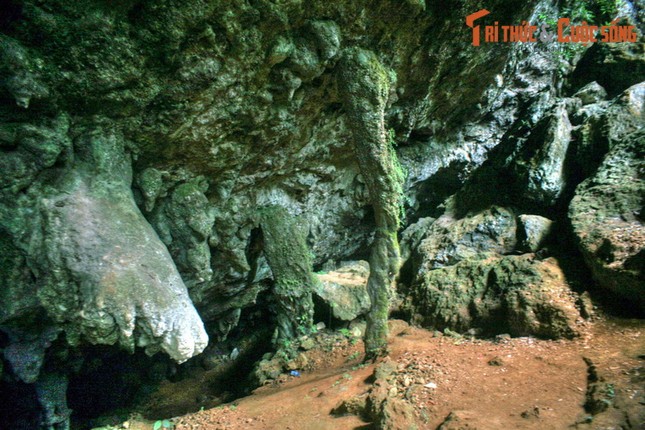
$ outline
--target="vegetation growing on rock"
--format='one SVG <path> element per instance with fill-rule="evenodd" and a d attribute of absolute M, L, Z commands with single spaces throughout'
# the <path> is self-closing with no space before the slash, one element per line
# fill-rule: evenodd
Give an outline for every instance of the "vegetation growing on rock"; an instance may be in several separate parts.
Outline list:
<path fill-rule="evenodd" d="M 276 333 L 274 343 L 290 355 L 297 338 L 311 333 L 313 326 L 313 310 L 312 293 L 317 279 L 313 273 L 310 254 L 303 235 L 302 226 L 298 225 L 297 220 L 283 208 L 278 206 L 272 206 L 261 209 L 259 217 L 263 236 L 264 252 L 274 277 L 273 293 L 278 307 L 276 314 L 277 322 Z"/>
<path fill-rule="evenodd" d="M 465 0 L 450 6 L 430 0 L 194 1 L 15 0 L 2 3 L 0 26 L 0 388 L 24 389 L 28 413 L 20 415 L 7 394 L 8 426 L 66 428 L 65 390 L 78 390 L 78 368 L 98 369 L 109 360 L 108 346 L 92 355 L 96 344 L 163 352 L 182 364 L 172 378 L 187 374 L 210 338 L 208 354 L 231 356 L 243 334 L 276 332 L 276 346 L 284 346 L 309 333 L 320 310 L 313 305 L 314 269 L 334 272 L 347 261 L 370 259 L 367 353 L 371 358 L 386 352 L 388 313 L 393 302 L 397 312 L 429 327 L 463 331 L 485 327 L 487 333 L 569 338 L 576 335 L 576 296 L 603 290 L 620 309 L 632 303 L 636 315 L 643 316 L 643 84 L 645 67 L 642 2 L 595 1 L 527 2 Z M 611 44 L 499 43 L 474 47 L 463 18 L 484 7 L 492 12 L 481 24 L 548 23 L 559 16 L 610 21 L 618 15 L 639 34 L 636 42 Z M 335 312 L 339 319 L 353 319 L 365 311 L 362 290 L 350 312 Z M 158 354 L 147 363 L 165 363 Z"/>
<path fill-rule="evenodd" d="M 371 302 L 371 307 L 367 317 L 367 327 L 365 343 L 368 359 L 386 354 L 387 336 L 387 321 L 389 313 L 393 281 L 398 272 L 400 263 L 400 253 L 397 235 L 400 224 L 400 211 L 404 178 L 393 149 L 390 145 L 384 122 L 384 116 L 390 85 L 388 74 L 374 53 L 363 49 L 352 48 L 345 51 L 339 67 L 339 85 L 344 106 L 347 112 L 354 143 L 354 149 L 362 175 L 368 189 L 371 203 L 374 210 L 376 229 L 370 256 L 370 274 L 367 287 Z"/>

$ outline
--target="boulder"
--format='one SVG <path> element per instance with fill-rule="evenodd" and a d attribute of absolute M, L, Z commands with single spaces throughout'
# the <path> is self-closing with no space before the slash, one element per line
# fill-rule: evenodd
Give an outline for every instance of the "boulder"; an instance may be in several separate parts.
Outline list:
<path fill-rule="evenodd" d="M 365 413 L 373 422 L 378 423 L 377 428 L 385 430 L 409 430 L 419 428 L 419 423 L 416 417 L 412 404 L 396 397 L 392 392 L 396 392 L 396 377 L 397 373 L 396 362 L 386 359 L 375 368 L 373 376 L 374 382 L 366 400 L 366 409 Z"/>
<path fill-rule="evenodd" d="M 518 217 L 519 221 L 519 233 L 521 244 L 523 247 L 531 252 L 535 252 L 540 249 L 551 230 L 553 222 L 547 218 L 537 215 L 529 215 L 523 214 Z"/>
<path fill-rule="evenodd" d="M 369 274 L 369 266 L 367 262 L 363 261 L 358 261 L 349 263 L 335 271 L 317 275 L 320 282 L 315 284 L 314 291 L 315 295 L 318 297 L 331 308 L 332 314 L 335 318 L 345 321 L 351 321 L 368 312 L 370 307 L 370 300 L 366 287 Z"/>
<path fill-rule="evenodd" d="M 427 231 L 435 220 L 435 218 L 427 217 L 420 219 L 416 222 L 410 225 L 402 232 L 400 241 L 401 257 L 403 261 L 407 260 L 414 252 L 418 247 L 420 243 L 426 236 Z"/>
<path fill-rule="evenodd" d="M 554 259 L 537 260 L 531 253 L 519 256 L 492 256 L 484 260 L 465 260 L 451 266 L 429 271 L 419 275 L 413 284 L 411 291 L 412 298 L 409 310 L 416 322 L 424 326 L 463 332 L 472 328 L 480 329 L 486 334 L 510 333 L 515 336 L 533 335 L 544 338 L 571 338 L 579 334 L 575 324 L 580 314 L 575 306 L 575 296 L 569 288 L 562 271 Z"/>
<path fill-rule="evenodd" d="M 600 286 L 620 298 L 623 304 L 635 306 L 641 313 L 645 313 L 645 231 L 643 227 L 645 186 L 642 175 L 645 168 L 645 130 L 641 127 L 645 120 L 643 105 L 645 101 L 645 82 L 629 88 L 612 106 L 606 116 L 610 149 L 595 174 L 581 183 L 577 188 L 569 207 L 569 215 L 574 233 L 578 240 L 581 252 L 595 279 Z"/>
<path fill-rule="evenodd" d="M 476 214 L 457 220 L 449 215 L 443 215 L 427 227 L 424 239 L 420 241 L 417 251 L 420 262 L 419 270 L 425 271 L 453 265 L 465 260 L 486 258 L 492 253 L 504 254 L 513 251 L 516 245 L 516 216 L 508 209 L 497 206 L 493 206 Z"/>

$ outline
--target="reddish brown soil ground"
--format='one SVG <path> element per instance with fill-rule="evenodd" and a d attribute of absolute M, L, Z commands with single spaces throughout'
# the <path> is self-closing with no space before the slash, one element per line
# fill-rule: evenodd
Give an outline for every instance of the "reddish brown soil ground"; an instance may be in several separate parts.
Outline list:
<path fill-rule="evenodd" d="M 449 429 L 561 429 L 576 428 L 595 429 L 628 428 L 641 429 L 645 412 L 643 388 L 645 365 L 644 323 L 640 321 L 622 321 L 600 318 L 582 329 L 583 337 L 572 341 L 547 341 L 528 338 L 504 339 L 493 341 L 458 339 L 411 327 L 400 321 L 392 321 L 391 357 L 397 364 L 396 389 L 390 391 L 390 396 L 404 399 L 413 405 L 421 428 L 436 429 L 451 412 L 457 411 L 462 423 Z M 310 371 L 304 371 L 300 377 L 285 376 L 278 382 L 259 388 L 251 395 L 229 404 L 173 419 L 177 430 L 198 429 L 265 429 L 318 430 L 369 429 L 375 427 L 355 416 L 334 417 L 330 412 L 343 401 L 369 391 L 374 365 L 360 366 L 362 344 L 345 342 L 332 348 L 308 351 Z M 594 417 L 590 424 L 582 424 L 590 416 L 584 409 L 589 367 L 582 357 L 592 360 L 602 378 L 613 384 L 615 396 L 609 410 Z"/>

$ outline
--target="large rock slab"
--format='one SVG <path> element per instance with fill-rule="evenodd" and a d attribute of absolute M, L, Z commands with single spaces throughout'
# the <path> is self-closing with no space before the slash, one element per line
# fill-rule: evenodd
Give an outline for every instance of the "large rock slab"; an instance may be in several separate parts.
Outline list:
<path fill-rule="evenodd" d="M 619 297 L 623 304 L 634 306 L 645 314 L 645 230 L 643 226 L 645 186 L 643 175 L 645 167 L 645 107 L 645 82 L 630 88 L 613 103 L 606 116 L 610 149 L 596 173 L 579 185 L 569 208 L 569 216 L 583 256 L 600 286 Z"/>
<path fill-rule="evenodd" d="M 568 287 L 563 272 L 554 259 L 537 260 L 531 253 L 519 256 L 493 256 L 484 260 L 466 260 L 452 266 L 429 271 L 419 275 L 412 286 L 409 309 L 415 321 L 423 326 L 462 332 L 472 328 L 480 329 L 485 334 L 509 333 L 515 336 L 533 335 L 545 338 L 570 338 L 577 335 L 576 322 L 580 315 L 575 306 L 575 296 Z"/>
<path fill-rule="evenodd" d="M 424 238 L 418 246 L 419 259 L 421 259 L 420 270 L 429 270 L 453 265 L 464 260 L 485 258 L 492 253 L 504 254 L 512 251 L 516 245 L 516 218 L 513 212 L 508 209 L 497 206 L 493 206 L 488 209 L 457 220 L 447 214 L 440 217 L 427 227 Z"/>
<path fill-rule="evenodd" d="M 335 318 L 345 321 L 351 321 L 362 315 L 364 315 L 370 310 L 370 299 L 367 290 L 367 280 L 369 276 L 369 264 L 364 261 L 356 261 L 348 264 L 334 271 L 317 275 L 320 282 L 315 284 L 313 293 L 330 306 L 332 314 Z"/>

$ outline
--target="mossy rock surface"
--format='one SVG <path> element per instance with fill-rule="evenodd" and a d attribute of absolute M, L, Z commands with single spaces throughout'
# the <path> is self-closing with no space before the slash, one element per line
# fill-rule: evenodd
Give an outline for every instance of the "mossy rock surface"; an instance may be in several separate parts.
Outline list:
<path fill-rule="evenodd" d="M 576 326 L 580 315 L 575 305 L 576 295 L 572 293 L 558 264 L 554 259 L 538 260 L 531 253 L 520 256 L 491 256 L 487 259 L 462 261 L 452 266 L 428 271 L 418 277 L 412 286 L 410 310 L 417 322 L 424 326 L 442 330 L 447 329 L 462 333 L 472 328 L 486 335 L 508 333 L 514 336 L 534 336 L 554 339 L 575 337 L 578 333 Z"/>
<path fill-rule="evenodd" d="M 643 227 L 645 186 L 643 175 L 645 168 L 645 133 L 642 126 L 645 115 L 645 82 L 630 88 L 611 107 L 606 116 L 610 149 L 595 174 L 579 185 L 569 207 L 569 216 L 582 253 L 599 285 L 615 296 L 616 300 L 636 309 L 641 315 L 645 314 L 645 231 Z"/>

